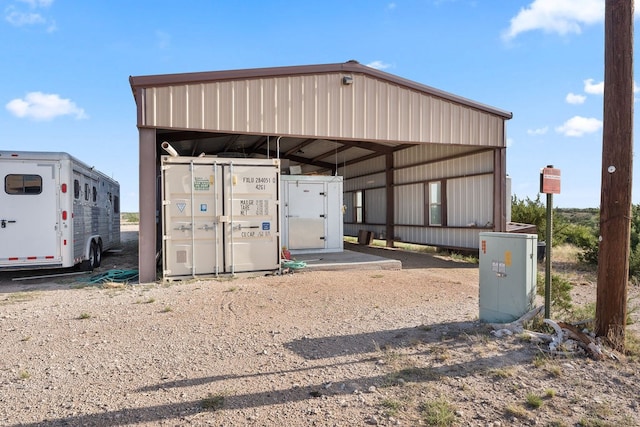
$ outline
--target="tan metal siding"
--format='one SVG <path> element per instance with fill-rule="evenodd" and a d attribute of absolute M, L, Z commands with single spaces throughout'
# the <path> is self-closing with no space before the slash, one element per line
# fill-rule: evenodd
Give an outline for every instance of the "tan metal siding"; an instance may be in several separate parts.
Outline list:
<path fill-rule="evenodd" d="M 265 133 L 265 119 L 264 114 L 267 110 L 271 111 L 273 108 L 265 108 L 263 96 L 265 86 L 267 86 L 266 82 L 262 80 L 248 80 L 245 88 L 246 92 L 246 106 L 244 109 L 246 112 L 246 121 L 241 124 L 244 128 L 245 131 L 252 131 L 261 133 Z"/>
<path fill-rule="evenodd" d="M 395 187 L 395 217 L 394 222 L 397 224 L 424 226 L 424 184 L 421 183 L 417 184 L 399 186 Z"/>
<path fill-rule="evenodd" d="M 202 129 L 212 128 L 215 129 L 220 129 L 220 118 L 219 114 L 220 110 L 219 106 L 220 100 L 220 93 L 216 84 L 203 85 L 201 85 L 202 101 L 202 109 L 201 113 L 202 117 Z"/>
<path fill-rule="evenodd" d="M 478 230 L 470 229 L 450 229 L 438 227 L 425 227 L 421 228 L 417 227 L 400 226 L 396 226 L 394 230 L 396 237 L 401 241 L 422 244 L 458 248 L 464 248 L 477 249 L 479 244 L 479 234 Z"/>
<path fill-rule="evenodd" d="M 302 80 L 303 90 L 302 98 L 303 106 L 302 104 L 303 115 L 302 126 L 300 130 L 300 135 L 315 135 L 320 136 L 316 125 L 317 99 L 318 94 L 316 84 L 316 76 L 305 76 L 298 78 Z M 294 78 L 291 82 L 295 82 Z"/>
<path fill-rule="evenodd" d="M 349 179 L 345 179 L 344 184 L 344 191 L 348 191 L 366 189 L 385 186 L 385 180 L 386 176 L 384 172 L 381 173 L 363 176 L 358 177 Z"/>
<path fill-rule="evenodd" d="M 145 94 L 144 123 L 155 127 L 191 128 L 204 130 L 249 133 L 277 133 L 283 135 L 301 135 L 332 139 L 337 138 L 377 141 L 458 144 L 481 146 L 500 146 L 504 140 L 503 118 L 476 109 L 363 75 L 354 75 L 352 85 L 342 85 L 342 73 L 241 80 L 149 88 Z"/>
<path fill-rule="evenodd" d="M 202 85 L 190 85 L 186 87 L 186 124 L 186 128 L 202 129 L 204 125 L 204 121 L 203 110 L 204 112 L 203 103 L 204 98 L 202 94 L 203 89 Z"/>
<path fill-rule="evenodd" d="M 304 109 L 303 110 L 304 100 L 303 94 L 305 88 L 299 78 L 290 77 L 288 83 L 290 91 L 290 101 L 287 105 L 282 107 L 288 109 L 290 120 L 288 124 L 289 132 L 290 134 L 303 135 Z M 293 85 L 291 81 L 295 80 L 298 84 Z"/>
<path fill-rule="evenodd" d="M 233 131 L 234 127 L 234 116 L 235 104 L 234 87 L 232 84 L 224 83 L 217 83 L 218 107 L 218 111 L 206 112 L 207 115 L 212 114 L 217 116 L 218 124 L 220 130 L 229 131 Z"/>
<path fill-rule="evenodd" d="M 386 165 L 384 156 L 381 156 L 370 159 L 365 162 L 359 162 L 352 165 L 339 167 L 338 174 L 346 178 L 377 172 L 382 172 L 384 173 Z M 384 180 L 383 183 L 384 186 Z"/>
<path fill-rule="evenodd" d="M 341 87 L 339 93 L 340 93 L 340 97 L 338 101 L 340 105 L 340 116 L 341 124 L 339 132 L 342 135 L 351 135 L 355 134 L 355 112 L 356 98 L 353 91 Z"/>
<path fill-rule="evenodd" d="M 493 179 L 492 175 L 484 175 L 478 176 L 447 180 L 447 188 L 448 226 L 472 226 L 482 227 L 488 225 L 493 225 Z"/>
<path fill-rule="evenodd" d="M 365 190 L 365 218 L 368 223 L 384 224 L 386 221 L 386 192 L 384 188 L 376 188 L 376 189 Z"/>
<path fill-rule="evenodd" d="M 429 180 L 483 173 L 491 173 L 493 170 L 493 152 L 487 152 L 426 164 L 421 164 L 411 167 L 406 167 L 407 164 L 412 164 L 419 163 L 429 158 L 429 152 L 433 155 L 439 151 L 439 147 L 421 147 L 417 150 L 412 148 L 395 153 L 396 170 L 394 172 L 394 182 L 398 184 L 414 182 L 420 180 Z"/>

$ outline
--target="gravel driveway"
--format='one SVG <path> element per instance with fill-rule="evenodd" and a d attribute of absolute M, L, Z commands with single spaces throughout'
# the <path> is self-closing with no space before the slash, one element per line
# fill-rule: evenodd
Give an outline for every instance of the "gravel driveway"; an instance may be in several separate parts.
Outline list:
<path fill-rule="evenodd" d="M 162 284 L 85 286 L 74 277 L 17 284 L 0 280 L 0 424 L 8 426 L 153 426 L 158 425 L 291 426 L 429 425 L 434 404 L 452 417 L 449 425 L 503 426 L 510 425 L 574 425 L 582 421 L 603 422 L 595 425 L 640 425 L 639 410 L 640 371 L 637 360 L 594 362 L 584 357 L 555 358 L 544 353 L 538 345 L 515 336 L 497 339 L 478 321 L 478 266 L 442 260 L 425 254 L 403 254 L 403 270 L 310 271 L 280 276 L 244 277 Z M 105 264 L 128 269 L 133 251 L 128 250 L 104 258 Z M 542 400 L 537 408 L 528 401 L 534 394 Z"/>

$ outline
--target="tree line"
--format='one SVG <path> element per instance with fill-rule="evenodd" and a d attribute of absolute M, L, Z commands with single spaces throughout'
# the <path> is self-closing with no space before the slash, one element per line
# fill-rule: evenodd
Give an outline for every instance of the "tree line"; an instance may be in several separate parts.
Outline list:
<path fill-rule="evenodd" d="M 595 208 L 579 209 L 553 208 L 553 245 L 568 244 L 574 245 L 582 250 L 579 256 L 579 261 L 587 264 L 596 265 L 598 261 L 599 209 Z M 537 226 L 538 241 L 544 241 L 546 234 L 546 207 L 539 194 L 535 199 L 525 198 L 520 200 L 516 195 L 512 196 L 512 204 L 511 221 L 520 223 L 531 224 Z M 633 205 L 632 209 L 629 264 L 629 279 L 635 283 L 640 282 L 640 205 Z"/>

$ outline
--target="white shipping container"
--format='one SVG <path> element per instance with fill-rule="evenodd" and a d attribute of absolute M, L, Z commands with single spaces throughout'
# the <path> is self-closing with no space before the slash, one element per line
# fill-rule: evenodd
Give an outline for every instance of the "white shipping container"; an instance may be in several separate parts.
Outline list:
<path fill-rule="evenodd" d="M 208 157 L 182 157 L 162 156 L 163 222 L 163 278 L 174 278 L 269 270 L 280 269 L 280 168 L 279 159 L 248 159 Z"/>

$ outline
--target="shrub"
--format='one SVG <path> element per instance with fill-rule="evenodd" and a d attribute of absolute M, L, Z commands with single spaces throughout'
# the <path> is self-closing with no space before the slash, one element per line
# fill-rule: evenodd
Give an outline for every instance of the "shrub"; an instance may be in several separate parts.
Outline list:
<path fill-rule="evenodd" d="M 445 398 L 439 398 L 436 400 L 423 402 L 420 408 L 424 420 L 428 425 L 441 427 L 452 426 L 454 423 L 456 418 L 455 413 L 455 409 Z"/>
<path fill-rule="evenodd" d="M 631 223 L 629 257 L 629 279 L 636 282 L 640 280 L 640 205 L 633 205 L 632 210 Z M 591 231 L 594 238 L 576 242 L 577 246 L 581 247 L 584 251 L 579 257 L 579 261 L 596 266 L 598 262 L 599 250 L 598 239 L 599 231 L 597 228 Z"/>
<path fill-rule="evenodd" d="M 518 199 L 516 195 L 512 196 L 511 220 L 514 222 L 528 224 L 532 224 L 536 226 L 539 240 L 544 240 L 544 236 L 546 235 L 546 208 L 540 199 L 540 193 L 534 201 L 527 197 L 526 199 Z"/>
<path fill-rule="evenodd" d="M 566 313 L 570 311 L 573 307 L 571 294 L 572 286 L 570 282 L 559 275 L 555 274 L 551 274 L 551 295 L 550 299 L 552 307 L 556 310 Z M 537 281 L 537 294 L 543 296 L 545 295 L 545 279 L 542 274 L 538 274 Z"/>

